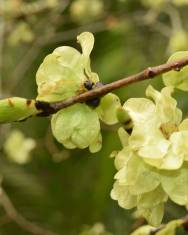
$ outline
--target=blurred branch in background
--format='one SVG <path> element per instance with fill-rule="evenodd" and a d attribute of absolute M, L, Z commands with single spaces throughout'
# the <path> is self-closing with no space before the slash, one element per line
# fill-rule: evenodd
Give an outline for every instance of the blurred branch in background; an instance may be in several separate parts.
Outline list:
<path fill-rule="evenodd" d="M 147 225 L 145 219 L 143 218 L 139 218 L 133 227 L 133 232 L 130 234 L 133 235 L 158 235 L 156 234 L 163 235 L 167 235 L 165 234 L 171 235 L 175 235 L 178 228 L 181 227 L 186 231 L 188 231 L 188 213 L 187 215 L 181 218 L 177 218 L 176 220 L 173 220 L 165 224 L 162 224 L 158 227 L 153 227 L 149 225 Z"/>
<path fill-rule="evenodd" d="M 45 229 L 29 221 L 20 214 L 15 208 L 10 199 L 4 190 L 1 187 L 0 194 L 0 203 L 4 209 L 6 213 L 8 218 L 13 221 L 17 224 L 24 230 L 32 234 L 37 235 L 58 235 L 58 234 Z"/>

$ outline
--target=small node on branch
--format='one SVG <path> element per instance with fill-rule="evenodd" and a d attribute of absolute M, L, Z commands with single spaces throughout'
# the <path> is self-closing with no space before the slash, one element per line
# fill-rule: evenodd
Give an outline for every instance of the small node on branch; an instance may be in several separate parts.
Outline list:
<path fill-rule="evenodd" d="M 36 101 L 35 104 L 36 109 L 41 111 L 42 112 L 36 115 L 39 116 L 49 116 L 49 115 L 54 113 L 54 108 L 51 107 L 50 103 L 42 101 Z"/>
<path fill-rule="evenodd" d="M 156 72 L 150 67 L 148 67 L 148 69 L 146 71 L 146 77 L 152 78 L 156 76 Z"/>
<path fill-rule="evenodd" d="M 179 72 L 181 69 L 182 67 L 178 64 L 180 63 L 176 63 L 174 64 L 175 66 L 174 71 L 175 71 Z"/>
<path fill-rule="evenodd" d="M 86 101 L 86 104 L 90 106 L 95 108 L 95 107 L 99 106 L 100 102 L 100 98 L 96 97 L 97 98 L 90 99 Z"/>
<path fill-rule="evenodd" d="M 92 81 L 88 80 L 85 82 L 84 83 L 84 87 L 89 91 L 93 89 L 98 87 L 102 87 L 103 85 L 103 83 L 99 82 L 98 81 L 95 85 Z M 100 97 L 97 97 L 93 98 L 86 100 L 86 104 L 90 106 L 95 108 L 95 107 L 99 106 L 100 102 Z"/>
<path fill-rule="evenodd" d="M 94 83 L 92 81 L 88 80 L 84 82 L 84 87 L 88 90 L 92 90 L 93 89 Z"/>

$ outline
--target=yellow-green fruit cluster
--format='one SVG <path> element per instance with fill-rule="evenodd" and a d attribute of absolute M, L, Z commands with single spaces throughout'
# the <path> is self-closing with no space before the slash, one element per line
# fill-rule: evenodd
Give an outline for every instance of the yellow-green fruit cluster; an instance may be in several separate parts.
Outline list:
<path fill-rule="evenodd" d="M 163 74 L 163 81 L 166 86 L 171 86 L 175 88 L 177 88 L 184 91 L 188 91 L 188 67 L 186 66 L 176 71 L 170 71 L 167 73 Z M 186 58 L 188 58 L 188 51 L 180 51 L 175 53 L 169 58 L 168 62 L 172 62 L 178 60 Z"/>

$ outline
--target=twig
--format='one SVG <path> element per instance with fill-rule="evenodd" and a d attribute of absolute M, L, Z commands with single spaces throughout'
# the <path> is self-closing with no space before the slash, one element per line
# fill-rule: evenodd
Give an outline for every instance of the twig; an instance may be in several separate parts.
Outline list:
<path fill-rule="evenodd" d="M 58 235 L 57 233 L 47 230 L 29 221 L 25 218 L 19 213 L 18 213 L 8 196 L 5 191 L 1 188 L 0 193 L 0 203 L 4 209 L 7 215 L 10 219 L 16 223 L 24 230 L 32 234 L 37 235 Z"/>
<path fill-rule="evenodd" d="M 160 225 L 160 226 L 156 228 L 151 230 L 150 235 L 154 235 L 158 232 L 165 228 L 166 224 L 164 224 Z M 182 219 L 182 226 L 184 227 L 185 231 L 188 231 L 188 214 L 183 218 Z"/>
<path fill-rule="evenodd" d="M 108 93 L 117 89 L 124 86 L 128 86 L 130 84 L 149 79 L 153 78 L 159 75 L 172 70 L 179 71 L 185 66 L 188 65 L 188 57 L 187 57 L 180 60 L 169 62 L 153 67 L 149 67 L 144 70 L 141 72 L 113 82 L 94 89 L 83 93 L 65 100 L 53 103 L 49 103 L 40 101 L 36 101 L 36 108 L 41 111 L 41 116 L 47 116 L 51 114 L 55 113 L 59 110 L 67 107 L 72 105 L 76 103 L 81 103 L 90 100 L 94 99 L 94 98 L 103 96 Z"/>

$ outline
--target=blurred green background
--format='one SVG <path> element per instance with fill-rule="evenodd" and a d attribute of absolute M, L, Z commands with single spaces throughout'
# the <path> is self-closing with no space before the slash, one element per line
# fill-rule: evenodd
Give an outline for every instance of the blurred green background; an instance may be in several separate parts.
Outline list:
<path fill-rule="evenodd" d="M 164 63 L 173 52 L 188 49 L 188 0 L 52 0 L 0 0 L 0 97 L 18 96 L 30 98 L 35 98 L 37 93 L 35 78 L 36 71 L 46 55 L 50 53 L 58 46 L 67 45 L 80 49 L 76 41 L 76 36 L 83 31 L 92 31 L 95 36 L 95 46 L 91 56 L 92 60 L 92 69 L 99 74 L 102 83 L 108 83 L 138 72 L 148 66 Z M 101 151 L 95 154 L 90 154 L 88 150 L 65 150 L 52 136 L 50 126 L 50 118 L 30 118 L 25 122 L 0 125 L 0 174 L 2 178 L 2 185 L 18 212 L 31 221 L 58 234 L 75 235 L 81 234 L 86 235 L 97 235 L 106 233 L 99 232 L 103 224 L 110 233 L 105 234 L 123 235 L 128 235 L 135 225 L 134 210 L 127 211 L 119 207 L 117 203 L 110 198 L 110 192 L 112 188 L 115 171 L 113 160 L 109 156 L 112 151 L 120 149 L 120 144 L 117 136 L 115 127 L 103 127 L 103 147 Z M 122 103 L 130 97 L 139 97 L 144 96 L 145 89 L 150 82 L 159 89 L 163 86 L 160 76 L 152 81 L 145 81 L 117 90 L 116 93 L 121 97 Z M 15 234 L 24 235 L 31 234 L 9 219 L 3 208 L 0 208 L 0 235 L 11 235 Z M 166 208 L 166 215 L 164 221 L 180 217 L 185 215 L 185 210 L 169 202 Z M 182 92 L 175 93 L 179 105 L 186 115 L 188 111 L 187 94 Z M 183 229 L 177 234 L 184 234 Z M 100 228 L 92 230 L 92 226 Z"/>

